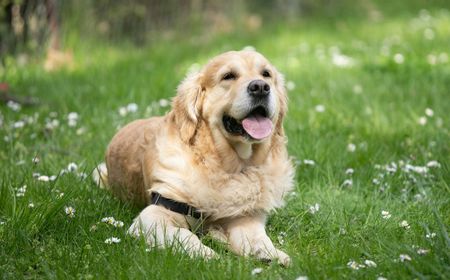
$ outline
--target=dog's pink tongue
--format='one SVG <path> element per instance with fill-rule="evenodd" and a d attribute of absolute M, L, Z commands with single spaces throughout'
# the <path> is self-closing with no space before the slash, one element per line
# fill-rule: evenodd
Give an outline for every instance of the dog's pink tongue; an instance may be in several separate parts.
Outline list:
<path fill-rule="evenodd" d="M 256 115 L 257 116 L 251 116 L 246 118 L 242 120 L 242 125 L 245 130 L 249 135 L 255 139 L 260 140 L 269 136 L 272 131 L 273 125 L 270 119 L 265 117 Z"/>

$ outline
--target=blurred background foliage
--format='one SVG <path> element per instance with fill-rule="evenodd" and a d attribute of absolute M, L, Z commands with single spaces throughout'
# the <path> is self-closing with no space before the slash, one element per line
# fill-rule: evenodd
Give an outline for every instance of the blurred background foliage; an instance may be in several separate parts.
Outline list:
<path fill-rule="evenodd" d="M 235 0 L 224 1 L 212 0 L 207 1 L 199 0 L 125 0 L 121 1 L 111 0 L 0 0 L 0 55 L 3 63 L 6 56 L 16 56 L 20 54 L 44 54 L 50 49 L 64 48 L 64 44 L 76 40 L 100 40 L 114 43 L 125 42 L 140 46 L 148 44 L 161 38 L 175 38 L 191 37 L 200 42 L 206 42 L 210 36 L 225 33 L 251 33 L 273 25 L 281 25 L 285 28 L 298 26 L 298 22 L 311 21 L 319 21 L 338 25 L 342 21 L 361 19 L 377 22 L 393 15 L 399 16 L 410 13 L 417 13 L 418 9 L 448 6 L 448 0 L 411 0 L 407 1 L 367 0 L 354 1 L 350 0 Z"/>

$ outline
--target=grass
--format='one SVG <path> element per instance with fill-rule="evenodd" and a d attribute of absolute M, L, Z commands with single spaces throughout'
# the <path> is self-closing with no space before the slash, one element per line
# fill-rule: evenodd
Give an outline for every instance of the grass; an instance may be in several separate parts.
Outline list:
<path fill-rule="evenodd" d="M 238 279 L 293 279 L 303 275 L 313 279 L 376 279 L 381 276 L 390 279 L 450 279 L 450 241 L 448 234 L 450 224 L 449 127 L 450 65 L 448 49 L 450 42 L 450 15 L 448 11 L 435 9 L 425 13 L 386 18 L 375 24 L 362 20 L 348 20 L 335 23 L 307 21 L 277 26 L 251 33 L 228 34 L 188 40 L 162 39 L 146 48 L 67 39 L 67 45 L 74 50 L 74 69 L 45 73 L 39 60 L 32 60 L 23 66 L 16 59 L 6 58 L 6 67 L 0 70 L 1 80 L 7 81 L 17 95 L 36 96 L 40 101 L 40 105 L 15 112 L 6 106 L 1 107 L 2 124 L 0 128 L 0 276 L 5 279 L 36 278 L 65 278 Z M 125 230 L 140 210 L 118 200 L 93 184 L 89 174 L 103 158 L 105 148 L 118 127 L 132 120 L 165 113 L 169 108 L 157 105 L 161 98 L 169 99 L 188 68 L 194 63 L 203 63 L 216 54 L 229 49 L 241 49 L 249 44 L 264 54 L 285 74 L 290 86 L 290 109 L 285 125 L 289 141 L 289 152 L 298 162 L 296 191 L 287 200 L 287 205 L 269 218 L 267 231 L 275 243 L 293 258 L 293 266 L 285 268 L 235 256 L 222 245 L 206 237 L 202 240 L 219 252 L 221 259 L 207 262 L 167 250 L 147 251 L 144 242 L 126 236 Z M 56 175 L 74 161 L 79 170 L 59 176 L 54 181 L 42 182 L 33 177 L 33 173 Z M 350 67 L 339 67 L 331 62 L 337 49 L 355 63 Z M 101 218 L 111 216 L 126 223 L 122 229 L 101 223 Z M 121 116 L 117 109 L 129 103 L 136 103 L 139 111 Z M 378 266 L 353 269 L 347 265 L 351 259 L 362 265 L 366 259 L 374 261 Z M 78 112 L 79 118 L 76 127 L 68 126 L 68 112 Z M 430 167 L 424 172 L 416 166 L 425 166 L 431 161 L 437 161 L 441 167 Z M 120 244 L 107 245 L 104 241 L 113 236 L 120 238 Z M 69 205 L 76 210 L 72 219 L 63 211 Z M 60 124 L 53 129 L 45 128 L 55 118 Z M 317 202 L 320 210 L 313 214 L 308 209 Z M 399 261 L 401 254 L 409 254 L 411 261 Z M 261 274 L 252 276 L 252 269 L 263 267 Z M 399 225 L 405 219 L 411 227 L 407 230 Z M 20 120 L 26 121 L 23 128 L 13 128 Z M 391 217 L 385 220 L 380 213 L 390 211 Z M 27 186 L 24 196 L 20 196 L 19 187 Z M 426 255 L 417 254 L 418 249 L 430 250 Z M 345 173 L 348 168 L 354 168 L 353 176 Z M 314 160 L 314 165 L 304 164 L 305 159 Z M 323 105 L 325 112 L 318 112 L 317 105 Z"/>

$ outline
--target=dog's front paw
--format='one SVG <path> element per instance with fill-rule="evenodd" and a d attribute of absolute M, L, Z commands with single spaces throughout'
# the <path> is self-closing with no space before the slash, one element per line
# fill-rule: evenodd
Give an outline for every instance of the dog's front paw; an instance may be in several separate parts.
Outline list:
<path fill-rule="evenodd" d="M 274 249 L 269 251 L 265 249 L 259 250 L 257 250 L 254 254 L 254 256 L 260 260 L 266 262 L 270 262 L 275 261 L 279 264 L 283 266 L 287 267 L 290 265 L 291 261 L 290 257 L 287 254 L 280 250 L 273 248 Z"/>
<path fill-rule="evenodd" d="M 284 252 L 280 250 L 276 249 L 277 253 L 277 254 L 276 258 L 279 264 L 285 267 L 286 267 L 290 266 L 291 262 L 291 258 Z"/>

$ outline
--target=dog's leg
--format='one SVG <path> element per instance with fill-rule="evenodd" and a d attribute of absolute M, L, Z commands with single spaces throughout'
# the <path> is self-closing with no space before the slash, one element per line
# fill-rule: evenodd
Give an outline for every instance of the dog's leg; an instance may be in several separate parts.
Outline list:
<path fill-rule="evenodd" d="M 150 205 L 145 208 L 134 221 L 128 231 L 128 233 L 136 237 L 142 234 L 149 245 L 153 247 L 163 248 L 170 247 L 182 250 L 192 257 L 200 256 L 206 259 L 210 259 L 216 257 L 216 253 L 210 248 L 202 244 L 197 236 L 187 229 L 188 226 L 184 218 L 181 214 L 175 213 L 160 206 Z"/>
<path fill-rule="evenodd" d="M 288 266 L 290 263 L 290 257 L 282 251 L 275 248 L 272 242 L 265 232 L 265 215 L 260 216 L 242 217 L 234 219 L 225 225 L 225 230 L 227 234 L 230 249 L 237 254 L 245 256 L 253 256 L 262 260 L 277 260 L 281 265 Z"/>

